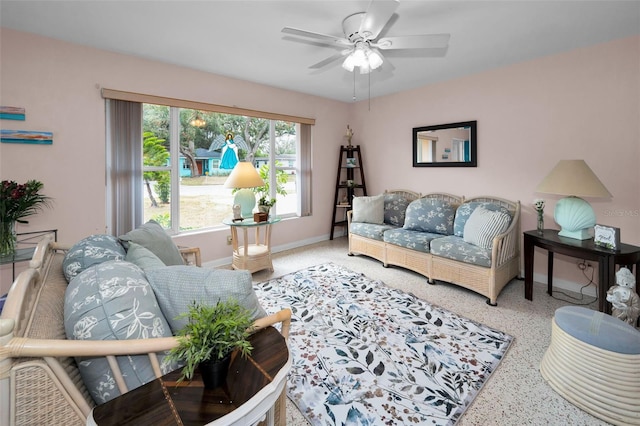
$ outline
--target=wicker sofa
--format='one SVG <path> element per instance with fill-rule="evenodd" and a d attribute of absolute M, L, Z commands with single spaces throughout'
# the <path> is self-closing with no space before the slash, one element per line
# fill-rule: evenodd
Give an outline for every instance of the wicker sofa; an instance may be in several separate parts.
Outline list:
<path fill-rule="evenodd" d="M 120 394 L 129 391 L 118 365 L 117 358 L 125 355 L 143 355 L 153 367 L 153 377 L 162 376 L 157 354 L 175 346 L 177 342 L 174 337 L 166 337 L 126 340 L 66 340 L 64 317 L 65 292 L 68 284 L 63 272 L 63 262 L 69 249 L 61 246 L 46 238 L 37 247 L 29 267 L 17 277 L 10 290 L 0 318 L 0 425 L 84 425 L 91 410 L 96 405 L 81 376 L 75 357 L 105 357 L 111 368 Z M 281 331 L 284 336 L 288 335 L 291 313 L 287 308 L 277 313 L 257 320 L 254 324 L 256 331 L 269 325 L 282 323 Z M 284 392 L 275 407 L 276 424 L 283 424 L 285 417 Z M 187 263 L 199 263 L 198 249 L 180 249 Z"/>
<path fill-rule="evenodd" d="M 393 190 L 384 192 L 384 223 L 367 223 L 355 222 L 353 209 L 347 213 L 349 229 L 349 255 L 361 254 L 380 260 L 385 267 L 393 265 L 412 270 L 427 277 L 430 284 L 438 280 L 462 286 L 487 297 L 487 303 L 494 305 L 500 292 L 506 284 L 519 275 L 520 265 L 520 202 L 489 196 L 468 198 L 444 193 L 430 193 L 425 195 L 405 190 Z M 479 205 L 485 210 L 509 212 L 510 220 L 507 227 L 484 246 L 480 247 L 466 241 L 464 235 L 465 224 Z M 421 217 L 434 216 L 436 207 L 442 217 L 446 219 L 439 229 L 419 228 L 413 231 L 405 222 L 405 215 L 413 214 Z M 420 211 L 411 208 L 419 202 Z"/>

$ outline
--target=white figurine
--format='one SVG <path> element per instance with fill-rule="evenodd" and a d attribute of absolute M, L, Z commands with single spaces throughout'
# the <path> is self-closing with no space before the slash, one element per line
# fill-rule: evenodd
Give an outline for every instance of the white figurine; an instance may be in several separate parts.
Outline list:
<path fill-rule="evenodd" d="M 612 316 L 620 319 L 634 326 L 640 314 L 640 298 L 635 290 L 636 282 L 635 277 L 628 268 L 622 267 L 616 274 L 616 285 L 611 287 L 607 292 L 607 296 L 606 300 L 612 303 Z"/>
<path fill-rule="evenodd" d="M 239 221 L 243 220 L 242 216 L 241 215 L 241 207 L 239 204 L 235 204 L 232 208 L 233 214 L 233 221 Z"/>

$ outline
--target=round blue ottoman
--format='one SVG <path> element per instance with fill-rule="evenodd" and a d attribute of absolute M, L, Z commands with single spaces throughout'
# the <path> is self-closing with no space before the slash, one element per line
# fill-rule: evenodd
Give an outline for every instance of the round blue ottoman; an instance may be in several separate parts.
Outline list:
<path fill-rule="evenodd" d="M 604 313 L 577 306 L 566 306 L 556 310 L 552 323 L 551 342 L 543 357 L 540 368 L 541 374 L 551 387 L 565 399 L 587 412 L 607 422 L 618 425 L 640 425 L 640 331 L 625 322 Z"/>

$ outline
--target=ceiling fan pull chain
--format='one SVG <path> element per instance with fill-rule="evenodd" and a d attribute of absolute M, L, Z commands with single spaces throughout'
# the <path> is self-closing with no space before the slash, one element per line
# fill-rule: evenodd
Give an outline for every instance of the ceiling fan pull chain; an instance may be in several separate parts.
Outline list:
<path fill-rule="evenodd" d="M 355 74 L 357 73 L 353 72 L 353 101 L 357 100 L 356 99 L 356 89 Z"/>

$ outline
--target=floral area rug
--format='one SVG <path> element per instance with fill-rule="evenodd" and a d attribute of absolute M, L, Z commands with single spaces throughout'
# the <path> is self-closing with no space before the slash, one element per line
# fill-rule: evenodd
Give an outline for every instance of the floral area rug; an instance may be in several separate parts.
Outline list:
<path fill-rule="evenodd" d="M 387 287 L 383 282 L 373 280 L 335 264 L 330 263 L 313 267 L 255 285 L 259 300 L 269 314 L 289 306 L 293 311 L 289 342 L 293 360 L 287 386 L 288 395 L 312 425 L 414 425 L 419 424 L 454 425 L 499 364 L 514 338 L 504 333 L 432 305 L 412 295 Z"/>

